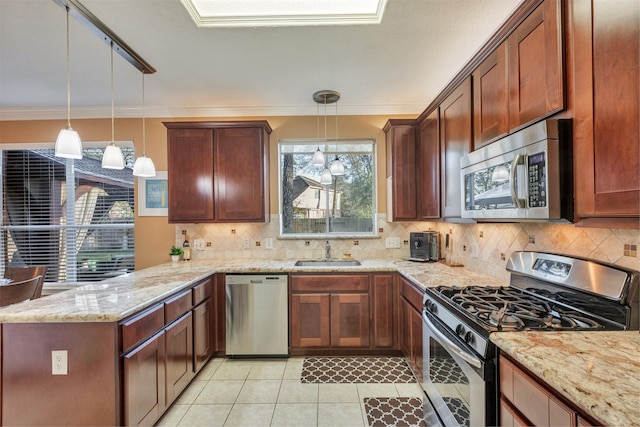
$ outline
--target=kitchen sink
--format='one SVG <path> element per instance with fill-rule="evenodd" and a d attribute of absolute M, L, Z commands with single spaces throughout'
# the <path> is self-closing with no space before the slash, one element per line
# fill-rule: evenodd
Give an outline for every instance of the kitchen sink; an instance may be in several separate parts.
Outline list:
<path fill-rule="evenodd" d="M 311 267 L 332 266 L 334 267 L 339 266 L 360 266 L 361 262 L 357 260 L 349 260 L 327 259 L 319 259 L 317 260 L 300 260 L 295 263 L 295 266 Z"/>

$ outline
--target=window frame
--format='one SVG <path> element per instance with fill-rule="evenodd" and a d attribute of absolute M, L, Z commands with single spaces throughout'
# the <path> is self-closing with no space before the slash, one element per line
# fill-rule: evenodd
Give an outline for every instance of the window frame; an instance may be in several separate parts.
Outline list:
<path fill-rule="evenodd" d="M 280 239 L 302 240 L 320 240 L 335 239 L 333 240 L 346 239 L 379 238 L 377 222 L 378 178 L 378 169 L 377 164 L 378 160 L 376 139 L 372 137 L 366 138 L 341 138 L 337 140 L 329 140 L 314 138 L 284 138 L 278 140 L 277 160 L 278 166 L 278 199 L 279 233 L 278 235 Z M 373 169 L 372 180 L 372 232 L 331 232 L 317 233 L 284 233 L 284 228 L 282 175 L 283 173 L 282 166 L 282 149 L 283 145 L 308 145 L 315 148 L 319 146 L 326 157 L 331 158 L 337 154 L 346 152 L 334 149 L 349 144 L 365 144 L 371 147 L 372 165 Z M 328 210 L 325 217 L 326 222 L 330 216 Z M 324 192 L 328 193 L 328 187 L 325 186 Z"/>
<path fill-rule="evenodd" d="M 4 213 L 0 220 L 0 228 L 3 234 L 11 229 L 18 230 L 23 228 L 27 230 L 34 228 L 49 229 L 85 229 L 89 230 L 96 229 L 107 230 L 111 229 L 126 230 L 135 230 L 136 215 L 135 200 L 134 196 L 132 209 L 133 219 L 132 223 L 110 224 L 85 224 L 81 226 L 76 225 L 56 224 L 29 226 L 11 226 L 4 222 Z M 77 253 L 69 255 L 73 250 L 64 255 L 64 266 L 67 280 L 63 281 L 47 281 L 46 284 L 59 286 L 89 283 L 95 283 L 96 280 L 77 282 L 78 268 L 72 271 L 67 268 L 68 263 L 77 263 Z M 0 144 L 0 152 L 8 151 L 51 150 L 55 148 L 55 142 L 35 142 L 31 143 L 6 143 Z M 0 156 L 0 192 L 0 209 L 4 209 L 4 177 L 3 173 L 4 167 L 4 156 Z M 111 141 L 83 141 L 83 149 L 92 149 L 96 148 L 104 149 Z M 0 267 L 3 271 L 10 264 L 4 264 L 8 249 L 4 240 L 0 245 Z M 130 149 L 135 159 L 135 147 L 132 141 L 114 141 L 119 147 Z M 69 168 L 73 169 L 75 160 L 71 159 L 63 159 L 65 163 L 67 183 L 68 179 Z M 135 238 L 131 242 L 131 248 L 135 257 Z M 78 190 L 74 182 L 74 191 Z M 78 213 L 74 211 L 74 219 Z M 134 178 L 134 189 L 135 187 L 135 176 Z M 96 281 L 104 280 L 101 278 Z"/>

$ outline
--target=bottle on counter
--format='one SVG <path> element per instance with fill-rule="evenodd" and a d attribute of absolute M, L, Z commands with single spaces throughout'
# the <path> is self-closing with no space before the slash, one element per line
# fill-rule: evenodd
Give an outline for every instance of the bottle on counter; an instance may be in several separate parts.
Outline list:
<path fill-rule="evenodd" d="M 183 246 L 183 260 L 187 261 L 191 259 L 191 249 L 188 238 L 188 235 L 185 234 L 185 239 L 182 246 Z"/>

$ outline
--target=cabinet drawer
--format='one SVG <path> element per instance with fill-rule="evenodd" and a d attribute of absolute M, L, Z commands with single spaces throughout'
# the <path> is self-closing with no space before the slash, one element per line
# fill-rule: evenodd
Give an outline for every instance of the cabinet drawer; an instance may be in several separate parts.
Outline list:
<path fill-rule="evenodd" d="M 321 275 L 294 275 L 290 276 L 291 288 L 291 292 L 321 292 L 325 293 L 330 292 L 368 292 L 369 288 L 369 274 L 323 274 Z"/>
<path fill-rule="evenodd" d="M 192 291 L 192 304 L 194 307 L 211 296 L 212 282 L 211 278 L 209 278 L 199 284 L 195 285 Z"/>
<path fill-rule="evenodd" d="M 400 292 L 403 297 L 417 310 L 421 313 L 423 306 L 423 299 L 424 291 L 420 290 L 408 280 L 401 276 L 401 281 Z"/>
<path fill-rule="evenodd" d="M 165 324 L 168 324 L 178 318 L 191 309 L 192 305 L 191 289 L 184 291 L 173 297 L 165 301 Z"/>
<path fill-rule="evenodd" d="M 125 352 L 157 331 L 161 329 L 164 325 L 164 304 L 159 304 L 127 320 L 121 324 L 122 336 L 122 351 Z"/>

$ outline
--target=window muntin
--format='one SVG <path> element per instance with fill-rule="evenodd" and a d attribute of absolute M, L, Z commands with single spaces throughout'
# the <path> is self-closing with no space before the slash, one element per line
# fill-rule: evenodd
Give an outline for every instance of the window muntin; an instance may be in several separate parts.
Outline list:
<path fill-rule="evenodd" d="M 0 198 L 3 213 L 0 228 L 2 239 L 0 263 L 3 270 L 5 266 L 43 265 L 48 267 L 46 282 L 65 283 L 97 281 L 132 271 L 134 267 L 134 181 L 131 168 L 134 158 L 133 147 L 129 144 L 122 148 L 127 167 L 123 170 L 110 170 L 101 168 L 102 148 L 90 147 L 84 148 L 84 158 L 79 160 L 64 159 L 55 157 L 53 148 L 11 149 L 0 150 L 1 175 Z M 74 193 L 74 203 L 68 205 L 66 197 Z"/>
<path fill-rule="evenodd" d="M 376 201 L 375 186 L 376 179 L 375 160 L 375 142 L 371 139 L 343 140 L 326 142 L 313 139 L 279 140 L 280 232 L 281 237 L 321 237 L 375 236 L 377 231 L 375 212 Z M 332 184 L 324 186 L 320 184 L 320 177 L 323 169 L 312 165 L 313 154 L 319 146 L 322 150 L 328 167 L 337 155 L 345 167 L 345 176 L 332 176 Z"/>

